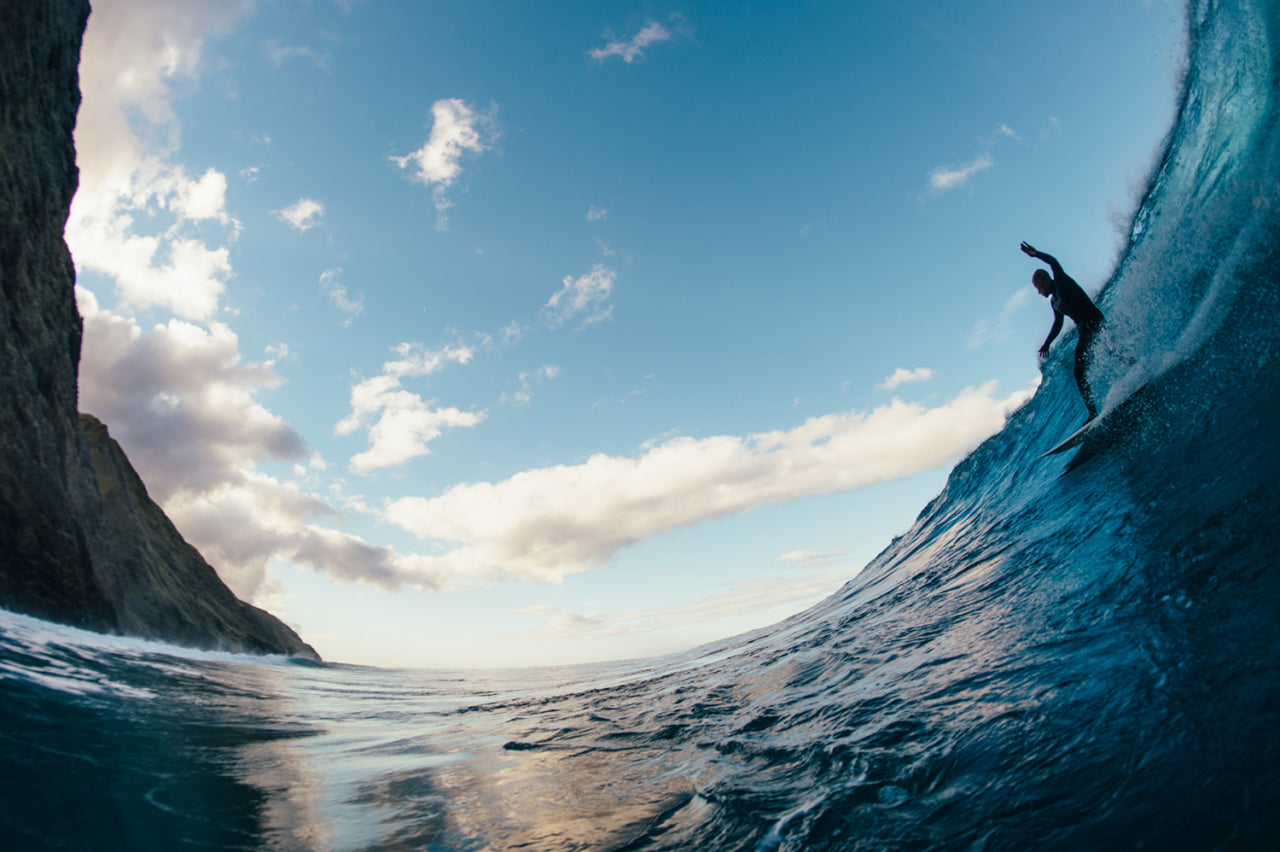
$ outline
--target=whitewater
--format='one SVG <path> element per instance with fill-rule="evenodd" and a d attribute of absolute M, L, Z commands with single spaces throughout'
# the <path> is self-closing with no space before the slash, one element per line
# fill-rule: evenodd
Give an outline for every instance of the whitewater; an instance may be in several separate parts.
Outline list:
<path fill-rule="evenodd" d="M 1071 335 L 1053 350 L 1038 393 L 957 468 L 911 528 L 828 601 L 769 628 L 661 659 L 554 669 L 472 672 L 382 669 L 203 653 L 67 628 L 0 612 L 0 847 L 17 849 L 540 850 L 1257 849 L 1280 837 L 1280 454 L 1280 334 L 1280 132 L 1280 0 L 1195 0 L 1188 9 L 1189 55 L 1179 107 L 1113 273 L 1097 299 L 1108 319 L 1094 378 L 1105 391 L 1105 423 L 1076 451 L 1036 458 L 1079 425 L 1083 411 L 1070 373 Z"/>

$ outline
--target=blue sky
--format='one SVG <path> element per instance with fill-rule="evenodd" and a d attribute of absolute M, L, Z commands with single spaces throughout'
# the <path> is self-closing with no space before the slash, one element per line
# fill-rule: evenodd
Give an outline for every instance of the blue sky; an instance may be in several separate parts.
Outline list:
<path fill-rule="evenodd" d="M 994 431 L 1039 381 L 1035 352 L 1052 318 L 1028 283 L 1035 264 L 1017 250 L 1022 239 L 1054 254 L 1089 291 L 1103 283 L 1171 115 L 1182 56 L 1181 5 L 1159 1 L 818 3 L 440 3 L 375 0 L 98 0 L 85 38 L 77 144 L 82 181 L 67 228 L 86 325 L 80 407 L 104 419 L 172 519 L 239 594 L 282 616 L 331 661 L 400 666 L 494 666 L 566 663 L 661 654 L 771 623 L 830 594 L 911 523 L 957 459 Z"/>

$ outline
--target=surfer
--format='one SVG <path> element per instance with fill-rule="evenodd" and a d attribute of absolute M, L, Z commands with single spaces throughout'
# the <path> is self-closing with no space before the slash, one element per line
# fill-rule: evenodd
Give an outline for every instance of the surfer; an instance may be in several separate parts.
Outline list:
<path fill-rule="evenodd" d="M 1076 281 L 1066 274 L 1059 262 L 1052 256 L 1037 250 L 1024 241 L 1020 247 L 1024 253 L 1049 265 L 1052 276 L 1043 269 L 1037 269 L 1032 276 L 1033 285 L 1041 296 L 1048 298 L 1055 315 L 1053 325 L 1039 352 L 1040 359 L 1047 357 L 1052 343 L 1062 329 L 1064 315 L 1072 318 L 1078 330 L 1078 341 L 1076 347 L 1074 373 L 1078 388 L 1087 408 L 1090 422 L 1097 416 L 1097 409 L 1087 376 L 1093 342 L 1103 323 L 1103 314 Z"/>

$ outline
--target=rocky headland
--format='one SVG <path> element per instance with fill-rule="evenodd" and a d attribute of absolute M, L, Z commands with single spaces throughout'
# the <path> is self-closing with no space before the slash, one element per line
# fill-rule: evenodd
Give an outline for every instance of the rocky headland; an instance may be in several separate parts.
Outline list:
<path fill-rule="evenodd" d="M 0 608 L 102 632 L 140 636 L 192 647 L 320 659 L 314 650 L 274 616 L 237 599 L 146 493 L 146 488 L 103 423 L 77 411 L 77 378 L 83 324 L 74 304 L 74 267 L 63 233 L 78 179 L 73 135 L 80 99 L 78 73 L 81 40 L 90 10 L 88 0 L 0 0 Z"/>

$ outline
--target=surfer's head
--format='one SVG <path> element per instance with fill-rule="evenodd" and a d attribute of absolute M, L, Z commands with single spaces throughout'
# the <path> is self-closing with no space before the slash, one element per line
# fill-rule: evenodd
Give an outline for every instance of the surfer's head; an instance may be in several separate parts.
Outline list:
<path fill-rule="evenodd" d="M 1046 270 L 1042 269 L 1038 269 L 1033 273 L 1032 280 L 1033 285 L 1040 295 L 1046 297 L 1050 296 L 1052 292 L 1052 278 Z"/>

